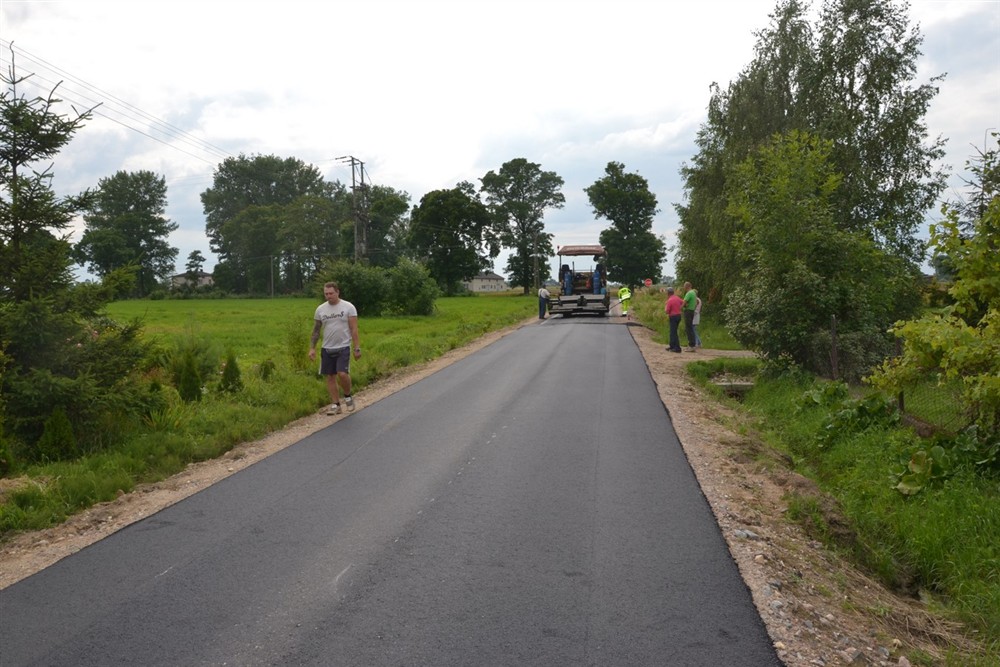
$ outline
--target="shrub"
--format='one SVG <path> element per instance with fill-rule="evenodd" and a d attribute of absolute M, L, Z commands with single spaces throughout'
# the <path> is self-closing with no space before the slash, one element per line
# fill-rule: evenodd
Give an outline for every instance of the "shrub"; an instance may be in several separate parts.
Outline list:
<path fill-rule="evenodd" d="M 313 288 L 316 293 L 323 294 L 322 286 L 327 282 L 334 282 L 338 284 L 341 297 L 355 306 L 360 316 L 376 317 L 382 314 L 386 308 L 390 283 L 383 269 L 343 260 L 324 263 L 316 275 Z"/>
<path fill-rule="evenodd" d="M 266 382 L 270 380 L 276 370 L 276 366 L 274 361 L 270 359 L 266 359 L 260 363 L 257 369 L 258 376 L 261 380 Z"/>
<path fill-rule="evenodd" d="M 39 461 L 54 461 L 71 459 L 76 455 L 77 445 L 72 426 L 65 412 L 61 406 L 57 406 L 45 421 L 42 435 L 38 442 L 36 451 Z"/>
<path fill-rule="evenodd" d="M 389 291 L 387 301 L 387 308 L 395 314 L 404 315 L 424 316 L 434 314 L 435 302 L 441 291 L 425 266 L 411 260 L 403 259 L 396 266 L 389 270 Z"/>
<path fill-rule="evenodd" d="M 955 280 L 949 292 L 955 304 L 920 319 L 898 323 L 893 331 L 904 342 L 903 355 L 884 363 L 870 379 L 874 386 L 893 393 L 914 387 L 935 374 L 945 383 L 960 382 L 962 399 L 970 423 L 976 426 L 974 434 L 980 459 L 993 462 L 982 471 L 997 470 L 995 448 L 1000 436 L 1000 295 L 1000 256 L 996 251 L 996 239 L 1000 234 L 1000 197 L 995 197 L 975 224 L 970 235 L 964 232 L 956 210 L 946 205 L 943 210 L 946 219 L 931 227 L 931 246 L 948 256 L 955 269 Z"/>
<path fill-rule="evenodd" d="M 202 395 L 201 376 L 198 369 L 194 353 L 189 349 L 184 352 L 181 363 L 177 383 L 178 393 L 185 402 L 192 402 L 201 401 Z"/>
<path fill-rule="evenodd" d="M 226 393 L 238 393 L 243 387 L 243 383 L 241 377 L 241 372 L 239 368 L 235 354 L 230 349 L 224 364 L 221 378 L 219 384 L 219 391 Z"/>

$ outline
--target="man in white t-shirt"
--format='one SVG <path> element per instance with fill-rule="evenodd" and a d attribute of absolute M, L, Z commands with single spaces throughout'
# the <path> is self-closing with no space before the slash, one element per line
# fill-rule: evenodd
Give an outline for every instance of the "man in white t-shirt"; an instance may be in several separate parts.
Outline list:
<path fill-rule="evenodd" d="M 340 299 L 340 291 L 337 283 L 329 282 L 324 285 L 325 302 L 316 308 L 309 352 L 309 358 L 314 361 L 317 354 L 315 348 L 322 332 L 322 345 L 320 373 L 326 377 L 327 387 L 332 403 L 326 410 L 326 414 L 335 415 L 340 413 L 340 390 L 344 395 L 344 401 L 348 411 L 353 411 L 355 406 L 351 391 L 350 361 L 352 349 L 354 358 L 358 359 L 361 355 L 358 328 L 357 311 L 354 305 L 347 301 Z"/>

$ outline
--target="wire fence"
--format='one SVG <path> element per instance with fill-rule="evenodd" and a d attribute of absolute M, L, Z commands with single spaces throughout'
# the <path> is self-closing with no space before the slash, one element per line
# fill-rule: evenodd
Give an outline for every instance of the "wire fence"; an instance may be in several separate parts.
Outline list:
<path fill-rule="evenodd" d="M 929 374 L 924 381 L 899 393 L 894 397 L 901 415 L 921 436 L 928 437 L 936 433 L 958 433 L 973 421 L 963 406 L 961 380 L 948 380 L 937 374 Z M 832 317 L 828 346 L 824 337 L 820 338 L 819 346 L 827 346 L 829 358 L 829 367 L 825 375 L 830 378 L 844 381 L 854 387 L 862 387 L 862 378 L 883 362 L 902 355 L 902 345 L 900 340 L 872 341 L 860 341 L 851 337 L 838 334 L 836 317 Z"/>

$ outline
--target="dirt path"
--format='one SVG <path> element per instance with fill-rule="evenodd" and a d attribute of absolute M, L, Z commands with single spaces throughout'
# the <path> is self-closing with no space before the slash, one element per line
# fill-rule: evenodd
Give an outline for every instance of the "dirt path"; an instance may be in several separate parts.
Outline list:
<path fill-rule="evenodd" d="M 691 382 L 683 366 L 691 361 L 744 354 L 713 350 L 676 355 L 653 341 L 651 330 L 614 316 L 615 324 L 627 325 L 643 355 L 687 455 L 782 660 L 790 667 L 845 665 L 909 665 L 905 655 L 917 648 L 929 656 L 939 655 L 941 646 L 960 645 L 959 637 L 913 602 L 896 597 L 813 541 L 783 518 L 787 491 L 819 495 L 812 482 L 785 469 L 779 457 L 770 455 L 752 435 L 739 435 L 741 416 L 707 396 Z M 253 442 L 242 444 L 218 459 L 192 465 L 171 479 L 142 487 L 76 515 L 58 527 L 17 536 L 0 544 L 0 590 L 107 536 L 182 499 L 314 433 L 340 417 L 317 415 L 298 420 L 284 429 Z M 538 323 L 533 319 L 481 339 L 429 363 L 374 384 L 357 395 L 360 410 L 523 327 Z"/>

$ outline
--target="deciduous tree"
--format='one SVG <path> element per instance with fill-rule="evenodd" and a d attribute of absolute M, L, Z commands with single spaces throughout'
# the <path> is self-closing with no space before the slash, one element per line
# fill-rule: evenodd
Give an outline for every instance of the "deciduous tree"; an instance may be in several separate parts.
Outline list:
<path fill-rule="evenodd" d="M 143 297 L 149 294 L 159 282 L 173 274 L 178 250 L 168 244 L 167 236 L 179 226 L 164 217 L 167 199 L 167 187 L 164 178 L 149 171 L 130 172 L 120 171 L 113 176 L 99 181 L 94 200 L 84 217 L 86 228 L 74 252 L 77 262 L 85 265 L 94 275 L 103 276 L 115 270 L 131 265 L 136 267 L 135 296 Z"/>
<path fill-rule="evenodd" d="M 554 172 L 542 170 L 540 165 L 521 157 L 504 163 L 498 172 L 490 171 L 481 180 L 481 190 L 486 204 L 494 218 L 498 237 L 502 246 L 513 249 L 518 259 L 507 264 L 515 269 L 511 279 L 512 284 L 521 285 L 526 294 L 532 286 L 537 289 L 540 285 L 541 269 L 553 254 L 551 247 L 552 236 L 544 231 L 543 215 L 548 208 L 562 208 L 566 199 L 560 191 L 565 181 Z"/>
<path fill-rule="evenodd" d="M 657 281 L 661 272 L 661 265 L 667 255 L 664 241 L 652 232 L 653 218 L 658 211 L 656 197 L 649 189 L 647 180 L 636 173 L 626 173 L 624 165 L 617 162 L 608 162 L 605 171 L 605 175 L 585 190 L 596 217 L 607 219 L 612 225 L 601 232 L 599 239 L 608 254 L 607 270 L 609 279 L 633 287 L 642 283 L 646 277 Z"/>
<path fill-rule="evenodd" d="M 294 158 L 283 159 L 273 156 L 240 156 L 236 158 L 227 158 L 215 171 L 212 187 L 202 193 L 201 197 L 206 217 L 206 229 L 211 248 L 220 258 L 217 280 L 226 289 L 242 292 L 261 288 L 260 275 L 247 273 L 267 271 L 269 285 L 272 258 L 285 257 L 286 264 L 296 283 L 302 282 L 297 274 L 302 271 L 304 258 L 297 254 L 302 245 L 306 227 L 322 223 L 322 230 L 315 235 L 322 254 L 333 257 L 339 254 L 334 246 L 342 246 L 342 233 L 350 219 L 350 208 L 346 191 L 340 184 L 327 183 L 316 168 Z M 262 222 L 262 209 L 268 210 L 267 217 L 277 226 L 267 234 L 267 247 L 263 247 L 261 238 L 251 241 L 250 237 Z M 297 227 L 290 236 L 296 242 L 287 248 L 280 245 L 285 226 L 291 219 Z M 317 198 L 335 202 L 340 198 L 341 204 L 332 206 L 318 205 Z M 337 215 L 336 219 L 317 219 L 316 212 Z M 255 207 L 259 210 L 251 215 L 245 212 Z M 254 229 L 242 229 L 247 223 Z"/>
<path fill-rule="evenodd" d="M 831 164 L 832 143 L 801 132 L 794 131 L 775 137 L 741 164 L 730 181 L 728 194 L 729 212 L 740 224 L 741 234 L 735 245 L 741 265 L 746 267 L 725 311 L 732 333 L 748 348 L 758 352 L 768 363 L 790 362 L 818 373 L 829 374 L 831 317 L 837 317 L 842 374 L 857 381 L 889 352 L 889 340 L 884 333 L 890 325 L 917 303 L 916 282 L 906 263 L 879 247 L 863 233 L 841 229 L 835 222 L 833 200 L 843 180 Z"/>
<path fill-rule="evenodd" d="M 464 182 L 449 190 L 437 190 L 426 194 L 412 211 L 408 245 L 425 264 L 431 275 L 446 294 L 453 295 L 458 291 L 463 281 L 468 280 L 490 265 L 491 250 L 485 234 L 492 220 L 487 209 L 479 199 L 470 183 Z"/>
<path fill-rule="evenodd" d="M 770 27 L 760 33 L 753 61 L 725 91 L 716 87 L 709 105 L 708 119 L 698 134 L 699 152 L 683 170 L 687 203 L 677 207 L 680 220 L 678 271 L 726 294 L 738 283 L 746 266 L 741 264 L 732 240 L 741 238 L 741 223 L 728 214 L 721 197 L 736 166 L 774 134 L 798 129 L 833 142 L 830 163 L 845 178 L 830 200 L 837 228 L 864 236 L 876 246 L 916 267 L 924 250 L 916 233 L 925 215 L 944 188 L 944 175 L 934 164 L 942 156 L 941 139 L 927 141 L 925 115 L 936 92 L 936 77 L 924 84 L 914 84 L 921 37 L 917 28 L 909 28 L 905 5 L 874 0 L 828 0 L 814 29 L 807 21 L 807 6 L 795 0 L 786 0 L 778 3 Z"/>

